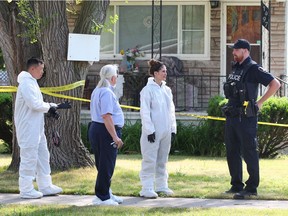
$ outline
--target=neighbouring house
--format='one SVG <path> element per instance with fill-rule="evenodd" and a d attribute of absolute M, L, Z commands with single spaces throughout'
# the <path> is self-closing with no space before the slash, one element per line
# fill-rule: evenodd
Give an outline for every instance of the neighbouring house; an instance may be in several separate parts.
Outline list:
<path fill-rule="evenodd" d="M 238 38 L 245 38 L 250 41 L 252 48 L 251 55 L 253 59 L 268 69 L 269 67 L 272 74 L 285 80 L 287 76 L 287 51 L 288 45 L 287 41 L 288 35 L 287 25 L 288 21 L 288 3 L 284 0 L 272 0 L 269 8 L 271 21 L 270 28 L 270 33 L 260 24 L 264 16 L 260 13 L 262 9 L 260 0 L 176 0 L 162 0 L 162 56 L 168 57 L 168 61 L 171 60 L 173 69 L 167 80 L 173 91 L 176 108 L 180 110 L 206 110 L 209 98 L 218 94 L 222 94 L 222 84 L 231 67 L 232 51 L 228 46 L 234 43 Z M 112 14 L 118 14 L 119 19 L 114 28 L 114 34 L 102 32 L 101 39 L 100 62 L 94 63 L 90 68 L 85 89 L 85 96 L 89 97 L 92 90 L 96 86 L 98 70 L 105 64 L 110 63 L 121 65 L 123 80 L 123 96 L 119 99 L 124 104 L 139 106 L 139 92 L 147 80 L 147 61 L 151 58 L 152 18 L 152 1 L 130 0 L 111 0 L 107 15 L 107 21 Z M 144 57 L 137 58 L 136 63 L 138 67 L 138 72 L 127 72 L 123 63 L 123 57 L 119 51 L 137 47 L 145 53 Z M 70 31 L 73 32 L 73 28 L 77 15 L 68 14 Z M 278 95 L 286 95 L 285 88 L 282 88 Z M 154 42 L 153 44 L 156 51 L 159 44 Z M 154 4 L 159 4 L 159 0 L 154 0 Z M 266 0 L 265 5 L 270 1 Z"/>
<path fill-rule="evenodd" d="M 9 79 L 7 71 L 4 71 L 0 70 L 0 86 L 8 86 L 9 84 Z"/>

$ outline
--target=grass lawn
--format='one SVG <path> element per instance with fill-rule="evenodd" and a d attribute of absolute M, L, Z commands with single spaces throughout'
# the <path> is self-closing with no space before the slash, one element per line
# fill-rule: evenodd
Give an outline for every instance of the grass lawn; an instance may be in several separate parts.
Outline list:
<path fill-rule="evenodd" d="M 126 207 L 122 206 L 116 207 L 103 207 L 89 206 L 81 207 L 71 206 L 49 205 L 40 206 L 32 205 L 0 205 L 0 215 L 64 215 L 113 215 L 151 215 L 156 216 L 160 215 L 209 216 L 240 216 L 247 215 L 260 216 L 264 215 L 275 216 L 284 216 L 288 215 L 288 210 L 274 209 L 229 208 L 195 208 L 191 209 L 169 208 L 148 208 Z M 232 198 L 230 197 L 221 193 L 230 187 L 228 170 L 225 158 L 213 158 L 178 156 L 171 156 L 168 164 L 169 176 L 169 184 L 175 193 L 175 197 L 219 198 Z M 258 199 L 288 199 L 287 169 L 288 161 L 288 157 L 282 157 L 277 159 L 260 161 L 261 173 L 261 181 Z M 112 182 L 112 189 L 115 194 L 124 196 L 127 195 L 137 196 L 141 188 L 138 177 L 141 164 L 141 155 L 119 155 L 117 161 L 116 167 Z M 95 168 L 83 168 L 81 169 L 73 169 L 63 172 L 53 172 L 53 182 L 63 188 L 65 194 L 94 194 L 94 186 L 96 174 Z M 6 170 L 11 161 L 11 156 L 0 154 L 0 192 L 9 192 L 18 193 L 18 173 L 11 172 Z M 243 177 L 247 178 L 246 170 Z"/>
<path fill-rule="evenodd" d="M 168 165 L 169 176 L 169 187 L 175 191 L 175 197 L 219 198 L 231 198 L 231 196 L 221 193 L 230 188 L 230 179 L 225 158 L 210 158 L 182 156 L 170 156 Z M 271 160 L 267 159 L 260 160 L 260 176 L 261 174 L 260 186 L 258 189 L 258 199 L 264 199 L 275 200 L 280 199 L 288 200 L 288 190 L 287 177 L 288 157 L 283 157 Z M 116 167 L 112 181 L 111 188 L 115 194 L 123 196 L 137 196 L 141 188 L 139 180 L 139 172 L 141 165 L 141 155 L 118 155 Z M 53 182 L 63 188 L 65 194 L 94 194 L 94 187 L 96 175 L 96 168 L 81 168 L 79 169 L 73 169 L 63 172 L 53 172 Z M 6 170 L 11 160 L 9 155 L 0 154 L 0 192 L 7 192 L 18 193 L 18 173 L 11 172 Z M 243 164 L 244 170 L 244 179 L 247 179 L 247 173 L 245 169 L 245 164 Z"/>
<path fill-rule="evenodd" d="M 5 152 L 6 148 L 5 150 L 4 142 L 1 138 L 0 140 L 0 154 L 4 152 Z M 1 163 L 0 165 L 1 167 Z"/>
<path fill-rule="evenodd" d="M 169 215 L 178 216 L 220 216 L 218 215 L 225 216 L 267 216 L 287 216 L 288 210 L 270 209 L 242 209 L 234 208 L 230 209 L 226 208 L 211 208 L 207 209 L 199 208 L 188 209 L 172 208 L 147 208 L 125 207 L 105 207 L 87 206 L 83 207 L 67 206 L 60 206 L 56 205 L 52 206 L 36 206 L 30 205 L 28 206 L 18 205 L 0 206 L 1 215 L 9 215 L 13 216 L 18 215 L 25 216 L 23 215 L 36 216 L 42 215 L 49 216 L 69 216 L 73 215 L 82 216 L 92 216 L 98 215 L 117 216 L 121 215 L 128 216 L 146 216 L 150 215 L 157 216 L 165 216 Z"/>

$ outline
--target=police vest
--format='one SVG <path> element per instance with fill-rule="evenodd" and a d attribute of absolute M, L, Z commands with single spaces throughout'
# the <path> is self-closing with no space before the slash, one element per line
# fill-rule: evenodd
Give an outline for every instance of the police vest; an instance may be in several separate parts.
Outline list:
<path fill-rule="evenodd" d="M 241 105 L 245 101 L 251 101 L 254 100 L 255 102 L 258 94 L 258 83 L 252 83 L 245 80 L 247 72 L 253 65 L 258 64 L 252 60 L 251 60 L 242 68 L 237 67 L 233 68 L 233 72 L 229 75 L 227 82 L 223 85 L 225 97 L 230 100 L 238 101 Z"/>

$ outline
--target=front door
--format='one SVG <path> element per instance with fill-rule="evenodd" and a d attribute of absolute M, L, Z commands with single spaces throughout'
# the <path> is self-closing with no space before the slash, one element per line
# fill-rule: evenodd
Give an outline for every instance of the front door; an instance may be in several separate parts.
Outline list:
<path fill-rule="evenodd" d="M 226 5 L 226 41 L 225 45 L 226 53 L 226 77 L 231 71 L 231 65 L 233 62 L 232 49 L 228 46 L 233 44 L 236 40 L 241 38 L 245 39 L 249 41 L 251 45 L 251 50 L 250 54 L 253 60 L 260 64 L 261 64 L 261 52 L 260 48 L 261 38 L 261 13 L 260 6 L 248 6 L 230 5 Z"/>

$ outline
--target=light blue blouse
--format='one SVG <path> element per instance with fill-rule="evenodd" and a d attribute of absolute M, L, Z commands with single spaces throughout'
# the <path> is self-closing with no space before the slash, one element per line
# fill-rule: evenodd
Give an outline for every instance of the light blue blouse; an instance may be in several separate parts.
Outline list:
<path fill-rule="evenodd" d="M 105 123 L 102 117 L 102 115 L 109 113 L 113 116 L 112 117 L 114 124 L 120 127 L 124 127 L 124 117 L 123 112 L 117 99 L 115 94 L 114 93 L 111 89 L 113 87 L 109 86 L 111 87 L 102 87 L 100 88 L 96 87 L 93 91 L 91 97 L 90 107 L 91 117 L 92 121 L 101 123 Z"/>

